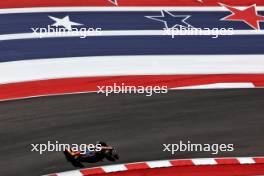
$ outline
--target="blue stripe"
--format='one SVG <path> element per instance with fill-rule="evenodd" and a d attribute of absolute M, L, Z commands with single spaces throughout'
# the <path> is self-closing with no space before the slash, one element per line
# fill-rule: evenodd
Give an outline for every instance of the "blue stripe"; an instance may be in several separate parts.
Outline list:
<path fill-rule="evenodd" d="M 4 41 L 0 42 L 0 62 L 12 61 L 30 59 L 46 58 L 65 57 L 87 56 L 126 55 L 154 55 L 177 54 L 264 54 L 264 36 L 221 36 L 217 39 L 213 39 L 208 36 L 178 36 L 173 39 L 168 36 L 131 36 L 123 37 L 92 37 L 84 39 L 76 38 L 39 39 L 35 39 L 15 41 Z"/>
<path fill-rule="evenodd" d="M 86 27 L 101 28 L 104 30 L 161 30 L 165 25 L 161 22 L 149 19 L 144 16 L 157 16 L 161 15 L 161 11 L 154 11 L 150 12 L 73 12 L 41 13 L 10 14 L 4 14 L 0 15 L 0 34 L 25 33 L 29 33 L 33 31 L 29 28 L 46 28 L 48 24 L 49 26 L 55 22 L 49 18 L 48 19 L 48 15 L 53 16 L 58 18 L 62 18 L 69 14 L 71 21 L 84 24 L 84 26 L 79 27 Z M 188 23 L 197 28 L 224 28 L 245 29 L 251 29 L 248 25 L 243 22 L 229 21 L 220 21 L 220 19 L 230 14 L 230 12 L 177 12 L 169 11 L 175 15 L 192 15 L 187 21 Z M 261 28 L 264 29 L 264 23 L 261 23 Z M 264 15 L 264 11 L 257 13 Z"/>

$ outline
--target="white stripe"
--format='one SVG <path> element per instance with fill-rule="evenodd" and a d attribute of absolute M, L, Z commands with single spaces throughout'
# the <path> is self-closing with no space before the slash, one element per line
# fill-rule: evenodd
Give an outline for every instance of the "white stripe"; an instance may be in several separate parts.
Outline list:
<path fill-rule="evenodd" d="M 172 38 L 172 37 L 171 33 L 166 33 L 166 31 L 164 30 L 115 30 L 113 31 L 101 31 L 99 35 L 99 33 L 95 33 L 87 32 L 86 34 L 78 32 L 70 34 L 65 34 L 57 35 L 56 32 L 51 33 L 47 34 L 31 33 L 24 33 L 10 34 L 6 34 L 0 35 L 0 41 L 9 40 L 27 39 L 48 38 L 53 38 L 74 37 L 80 37 L 85 36 L 89 37 L 94 36 L 168 36 L 168 38 Z M 264 35 L 264 30 L 232 30 L 230 34 L 230 36 L 235 35 Z M 216 36 L 214 31 L 212 30 L 202 30 L 198 33 L 191 33 L 187 35 L 197 36 L 199 35 L 208 36 L 212 38 Z M 228 35 L 228 31 L 226 31 L 225 34 Z M 220 38 L 221 36 L 219 33 L 218 37 Z M 174 36 L 177 36 L 176 32 Z"/>
<path fill-rule="evenodd" d="M 253 164 L 256 162 L 252 159 L 254 158 L 247 157 L 243 157 L 245 158 L 237 158 L 237 159 L 240 163 L 241 164 Z"/>
<path fill-rule="evenodd" d="M 155 161 L 147 162 L 147 165 L 151 168 L 156 168 L 165 167 L 169 167 L 173 165 L 168 161 L 166 160 L 162 161 Z"/>
<path fill-rule="evenodd" d="M 218 163 L 214 160 L 216 159 L 212 159 L 208 158 L 204 159 L 203 158 L 201 159 L 192 159 L 193 163 L 196 165 L 215 165 Z"/>
<path fill-rule="evenodd" d="M 255 87 L 253 83 L 217 83 L 213 84 L 202 85 L 194 86 L 184 86 L 186 87 L 172 88 L 175 89 L 219 89 L 236 88 L 253 88 Z"/>
<path fill-rule="evenodd" d="M 58 176 L 83 176 L 83 175 L 80 171 L 76 170 L 72 171 L 69 171 L 55 174 Z"/>
<path fill-rule="evenodd" d="M 220 6 L 218 7 L 199 7 L 189 6 L 191 7 L 185 6 L 163 6 L 155 7 L 151 6 L 139 7 L 94 7 L 85 6 L 87 7 L 42 7 L 22 8 L 18 8 L 0 9 L 0 14 L 4 14 L 23 13 L 32 13 L 53 12 L 92 12 L 119 11 L 158 11 L 162 10 L 173 11 L 187 11 L 185 12 L 192 11 L 229 11 L 225 8 Z M 257 10 L 262 11 L 264 10 L 264 6 L 257 6 Z M 246 7 L 238 6 L 236 7 L 238 8 L 243 9 Z"/>
<path fill-rule="evenodd" d="M 59 78 L 80 77 L 111 76 L 140 75 L 179 75 L 202 74 L 264 74 L 264 62 L 263 55 L 182 55 L 163 55 L 161 56 L 114 56 L 92 57 L 81 57 L 49 59 L 31 60 L 8 62 L 0 63 L 0 84 L 16 82 L 51 79 Z"/>
<path fill-rule="evenodd" d="M 124 171 L 128 169 L 122 164 L 118 165 L 106 166 L 104 166 L 101 168 L 107 173 L 111 172 Z"/>

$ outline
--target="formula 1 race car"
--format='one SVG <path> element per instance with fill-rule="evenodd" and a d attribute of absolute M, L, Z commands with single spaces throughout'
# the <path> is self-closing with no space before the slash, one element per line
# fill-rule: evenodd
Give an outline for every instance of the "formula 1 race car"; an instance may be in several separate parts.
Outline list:
<path fill-rule="evenodd" d="M 89 151 L 84 154 L 80 152 L 76 151 L 74 151 L 70 148 L 68 148 L 63 152 L 66 158 L 69 162 L 76 167 L 84 167 L 82 163 L 81 162 L 93 163 L 97 162 L 102 161 L 105 159 L 106 159 L 113 162 L 117 161 L 119 158 L 119 156 L 116 151 L 115 148 L 109 145 L 104 142 L 100 142 L 96 143 L 101 145 L 101 150 L 99 151 L 95 151 L 89 152 Z"/>

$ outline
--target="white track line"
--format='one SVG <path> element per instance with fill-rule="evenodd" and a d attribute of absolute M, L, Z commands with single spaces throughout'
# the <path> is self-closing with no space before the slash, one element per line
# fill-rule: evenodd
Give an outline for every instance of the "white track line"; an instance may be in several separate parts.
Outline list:
<path fill-rule="evenodd" d="M 255 162 L 252 158 L 248 157 L 244 157 L 246 158 L 239 158 L 238 161 L 242 164 L 254 164 Z"/>
<path fill-rule="evenodd" d="M 96 36 L 167 36 L 168 38 L 172 38 L 171 32 L 170 31 L 162 30 L 117 30 L 113 31 L 102 31 L 99 33 L 95 33 L 87 32 L 86 35 L 87 37 Z M 47 34 L 42 33 L 42 34 L 31 32 L 33 33 L 26 33 L 8 34 L 0 35 L 0 41 L 14 40 L 27 39 L 49 38 L 53 38 L 72 37 L 81 37 L 85 35 L 83 34 L 77 33 L 73 33 L 69 35 L 65 34 L 66 35 L 59 35 L 55 32 Z M 231 31 L 227 31 L 226 30 L 225 35 L 231 35 L 229 36 L 236 35 L 264 35 L 264 30 L 233 30 Z M 201 35 L 210 37 L 211 38 L 215 36 L 213 30 L 202 30 L 198 33 L 195 33 L 191 34 L 190 32 L 190 36 L 197 36 Z M 223 37 L 219 34 L 218 38 L 219 38 Z M 176 32 L 175 34 L 175 38 L 177 36 Z"/>
<path fill-rule="evenodd" d="M 212 84 L 201 85 L 195 86 L 187 86 L 175 88 L 173 88 L 174 90 L 179 89 L 179 90 L 183 89 L 181 90 L 192 89 L 227 89 L 232 88 L 230 89 L 239 88 L 255 88 L 256 86 L 252 83 L 214 83 Z"/>
<path fill-rule="evenodd" d="M 208 158 L 210 159 L 206 158 L 207 159 L 202 158 L 200 159 L 194 159 L 191 161 L 195 164 L 193 165 L 215 165 L 218 163 L 213 159 L 212 159 Z"/>
<path fill-rule="evenodd" d="M 151 161 L 147 163 L 150 168 L 154 168 L 167 167 L 171 167 L 172 165 L 170 162 L 165 160 L 166 161 Z"/>
<path fill-rule="evenodd" d="M 145 11 L 143 12 L 150 11 L 158 11 L 162 10 L 173 11 L 182 11 L 186 12 L 191 11 L 229 11 L 225 8 L 220 6 L 216 7 L 199 7 L 189 6 L 191 7 L 185 6 L 173 6 L 175 7 L 169 6 L 164 6 L 154 7 L 150 6 L 142 7 L 90 7 L 86 6 L 88 7 L 42 7 L 22 8 L 18 8 L 0 9 L 0 14 L 4 14 L 23 13 L 33 13 L 54 12 L 100 12 L 111 11 L 109 12 L 115 11 L 119 12 L 126 11 Z M 264 6 L 257 6 L 257 10 L 260 11 L 264 11 Z M 240 6 L 235 7 L 238 8 L 243 9 L 247 7 Z"/>
<path fill-rule="evenodd" d="M 83 175 L 80 171 L 76 170 L 77 171 L 69 171 L 61 173 L 56 174 L 56 176 L 83 176 Z"/>
<path fill-rule="evenodd" d="M 60 58 L 46 59 L 5 62 L 0 64 L 0 84 L 29 81 L 76 77 L 114 76 L 141 75 L 179 75 L 202 74 L 264 74 L 264 62 L 263 55 L 166 55 L 158 56 L 152 55 L 154 56 L 107 56 Z"/>
<path fill-rule="evenodd" d="M 120 164 L 120 165 L 107 166 L 103 166 L 102 169 L 106 172 L 108 173 L 109 172 L 124 171 L 128 170 L 127 169 L 124 165 Z"/>

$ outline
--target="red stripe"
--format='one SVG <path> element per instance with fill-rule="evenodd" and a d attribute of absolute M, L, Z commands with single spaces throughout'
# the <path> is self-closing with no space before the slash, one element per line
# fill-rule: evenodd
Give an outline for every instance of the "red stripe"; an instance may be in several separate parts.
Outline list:
<path fill-rule="evenodd" d="M 186 166 L 193 165 L 195 164 L 191 161 L 193 160 L 171 160 L 170 163 L 174 166 Z"/>
<path fill-rule="evenodd" d="M 240 164 L 240 162 L 235 158 L 230 158 L 226 159 L 224 158 L 222 159 L 216 159 L 214 160 L 218 163 L 216 164 L 222 164 L 220 165 L 225 164 Z"/>
<path fill-rule="evenodd" d="M 0 2 L 0 8 L 13 8 L 32 7 L 50 7 L 69 6 L 112 6 L 113 4 L 107 0 L 6 0 Z"/>
<path fill-rule="evenodd" d="M 255 85 L 264 85 L 264 74 L 253 74 L 251 75 L 177 75 L 155 76 L 126 76 L 104 77 L 97 77 L 77 78 L 57 79 L 37 81 L 16 83 L 4 84 L 0 85 L 0 100 L 22 98 L 34 96 L 38 96 L 56 94 L 63 94 L 81 92 L 85 92 L 98 91 L 97 86 L 111 86 L 115 83 L 119 84 L 123 83 L 130 86 L 167 86 L 170 88 L 208 84 L 215 83 L 235 83 L 246 82 L 259 83 Z"/>
<path fill-rule="evenodd" d="M 264 164 L 264 158 L 253 158 L 253 160 L 257 163 L 259 163 Z"/>
<path fill-rule="evenodd" d="M 262 0 L 241 0 L 237 1 L 231 0 L 203 0 L 203 2 L 202 3 L 197 0 L 120 0 L 119 3 L 119 5 L 128 6 L 219 6 L 219 2 L 230 5 L 242 6 L 246 6 L 254 4 L 260 5 L 264 5 L 264 1 Z"/>
<path fill-rule="evenodd" d="M 88 175 L 101 174 L 106 172 L 101 168 L 93 168 L 89 169 L 84 169 L 79 171 L 84 175 Z"/>
<path fill-rule="evenodd" d="M 134 170 L 123 172 L 118 172 L 96 175 L 99 176 L 153 176 L 151 175 L 160 176 L 221 176 L 248 175 L 263 175 L 264 173 L 264 164 L 255 164 L 253 165 L 225 165 L 203 166 L 192 166 L 172 167 L 162 168 L 150 169 L 138 170 Z"/>
<path fill-rule="evenodd" d="M 225 3 L 226 4 L 240 6 L 248 6 L 254 4 L 260 5 L 258 6 L 264 5 L 264 1 L 262 0 L 237 0 L 239 1 L 231 0 L 203 0 L 203 3 L 200 2 L 196 0 L 118 0 L 119 7 L 120 6 L 219 6 L 219 2 Z M 1 0 L 0 3 L 0 8 L 10 8 L 31 7 L 48 7 L 55 6 L 53 7 L 60 6 L 113 6 L 113 4 L 107 0 Z"/>
<path fill-rule="evenodd" d="M 151 168 L 145 163 L 134 163 L 130 164 L 125 164 L 126 168 L 129 170 L 144 169 L 146 169 Z"/>

